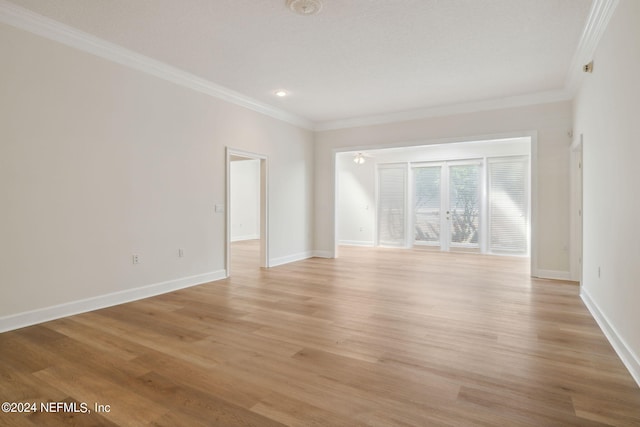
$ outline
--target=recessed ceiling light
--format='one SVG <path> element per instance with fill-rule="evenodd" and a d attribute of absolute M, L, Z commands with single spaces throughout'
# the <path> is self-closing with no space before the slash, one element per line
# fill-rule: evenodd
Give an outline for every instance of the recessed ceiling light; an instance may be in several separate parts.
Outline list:
<path fill-rule="evenodd" d="M 288 95 L 288 93 L 284 90 L 277 90 L 275 93 L 276 96 L 280 97 L 284 97 Z"/>

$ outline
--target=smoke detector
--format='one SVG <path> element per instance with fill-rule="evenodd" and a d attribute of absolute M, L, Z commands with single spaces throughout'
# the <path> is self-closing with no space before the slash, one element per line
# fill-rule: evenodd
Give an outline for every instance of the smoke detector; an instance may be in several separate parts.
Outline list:
<path fill-rule="evenodd" d="M 287 0 L 286 5 L 294 12 L 303 15 L 314 15 L 320 12 L 322 8 L 322 4 L 321 0 Z"/>

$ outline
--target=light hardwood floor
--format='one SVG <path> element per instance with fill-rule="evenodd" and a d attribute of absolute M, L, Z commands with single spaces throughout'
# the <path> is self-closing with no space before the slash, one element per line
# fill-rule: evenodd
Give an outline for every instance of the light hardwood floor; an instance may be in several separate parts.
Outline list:
<path fill-rule="evenodd" d="M 303 426 L 563 426 L 640 425 L 640 391 L 581 302 L 577 284 L 529 279 L 526 259 L 423 251 L 342 247 L 338 260 L 312 259 L 267 270 L 258 269 L 256 242 L 235 243 L 232 278 L 124 305 L 62 319 L 0 335 L 0 400 L 20 402 L 64 401 L 109 404 L 111 411 L 103 414 L 41 413 L 30 414 L 0 413 L 0 425 L 53 426 L 57 425 L 256 426 L 286 425 Z"/>

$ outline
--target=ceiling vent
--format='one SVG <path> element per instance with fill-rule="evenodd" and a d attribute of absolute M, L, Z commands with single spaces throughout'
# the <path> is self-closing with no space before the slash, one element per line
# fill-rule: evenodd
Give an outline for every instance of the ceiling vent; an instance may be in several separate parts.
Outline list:
<path fill-rule="evenodd" d="M 322 8 L 322 4 L 321 0 L 287 0 L 286 4 L 291 10 L 299 14 L 304 15 L 314 15 L 320 12 Z"/>

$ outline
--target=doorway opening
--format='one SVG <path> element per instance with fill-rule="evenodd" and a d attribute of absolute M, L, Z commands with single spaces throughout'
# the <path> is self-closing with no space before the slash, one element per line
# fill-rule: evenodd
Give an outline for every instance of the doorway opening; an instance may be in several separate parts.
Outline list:
<path fill-rule="evenodd" d="M 578 139 L 573 142 L 571 148 L 571 239 L 570 241 L 572 246 L 570 263 L 571 275 L 572 280 L 582 283 L 583 231 L 583 134 L 580 134 Z"/>
<path fill-rule="evenodd" d="M 226 205 L 228 206 L 226 218 L 226 276 L 232 276 L 232 260 L 241 262 L 243 267 L 265 268 L 269 266 L 268 255 L 268 212 L 267 157 L 260 154 L 227 148 L 226 165 Z M 254 256 L 259 251 L 259 257 Z"/>
<path fill-rule="evenodd" d="M 388 246 L 411 248 L 429 248 L 442 251 L 458 251 L 530 257 L 534 253 L 531 231 L 533 220 L 534 180 L 531 175 L 535 158 L 534 136 L 518 137 L 406 147 L 364 150 L 336 154 L 336 241 L 337 245 Z"/>

